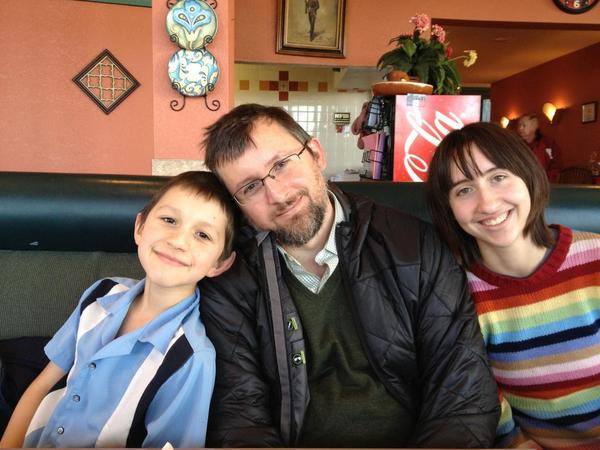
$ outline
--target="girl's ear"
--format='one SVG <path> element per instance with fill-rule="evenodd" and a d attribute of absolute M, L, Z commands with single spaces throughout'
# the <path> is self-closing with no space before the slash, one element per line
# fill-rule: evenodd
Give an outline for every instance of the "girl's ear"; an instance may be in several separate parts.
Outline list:
<path fill-rule="evenodd" d="M 207 272 L 206 277 L 214 277 L 219 275 L 223 273 L 229 269 L 235 261 L 236 254 L 234 250 L 229 257 L 224 260 L 220 262 L 214 267 Z"/>
<path fill-rule="evenodd" d="M 136 245 L 139 245 L 139 242 L 141 238 L 141 233 L 143 225 L 141 218 L 141 214 L 139 212 L 136 216 L 136 218 L 134 228 L 134 238 Z"/>

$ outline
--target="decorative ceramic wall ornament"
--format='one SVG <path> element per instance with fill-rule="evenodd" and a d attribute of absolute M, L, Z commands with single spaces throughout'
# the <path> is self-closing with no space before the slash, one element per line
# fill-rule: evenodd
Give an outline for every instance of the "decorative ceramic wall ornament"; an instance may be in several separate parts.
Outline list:
<path fill-rule="evenodd" d="M 212 42 L 217 30 L 217 17 L 214 11 L 216 7 L 216 0 L 212 0 L 210 4 L 202 0 L 180 0 L 174 4 L 169 0 L 166 5 L 170 9 L 167 15 L 166 24 L 170 39 L 183 49 L 174 54 L 170 59 L 168 65 L 168 72 L 172 87 L 183 95 L 181 105 L 177 99 L 170 102 L 171 110 L 180 111 L 185 107 L 186 96 L 203 97 L 207 108 L 212 111 L 220 109 L 220 103 L 217 99 L 211 102 L 212 108 L 208 105 L 207 94 L 215 88 L 219 75 L 219 69 L 216 60 L 212 54 L 203 47 Z"/>
<path fill-rule="evenodd" d="M 201 49 L 212 42 L 217 31 L 218 23 L 217 17 L 213 9 L 205 1 L 199 0 L 181 0 L 174 5 L 167 14 L 166 22 L 167 30 L 171 40 L 176 43 L 179 47 L 190 50 L 194 50 Z"/>
<path fill-rule="evenodd" d="M 172 56 L 169 61 L 168 70 L 172 85 L 176 89 L 183 95 L 188 96 L 203 96 L 214 89 L 219 76 L 219 71 L 216 59 L 208 50 L 198 50 L 194 51 L 186 50 L 180 50 Z"/>

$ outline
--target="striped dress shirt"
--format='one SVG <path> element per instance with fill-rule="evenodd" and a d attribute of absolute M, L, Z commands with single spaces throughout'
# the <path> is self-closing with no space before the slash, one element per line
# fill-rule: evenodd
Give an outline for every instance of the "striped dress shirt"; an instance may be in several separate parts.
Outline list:
<path fill-rule="evenodd" d="M 168 441 L 176 447 L 204 447 L 209 405 L 215 380 L 215 352 L 199 318 L 199 290 L 162 313 L 144 326 L 129 333 L 116 337 L 131 304 L 144 288 L 144 282 L 121 278 L 111 278 L 98 281 L 85 292 L 74 312 L 46 346 L 45 351 L 51 361 L 68 373 L 65 386 L 58 386 L 43 399 L 30 424 L 24 447 L 161 447 Z"/>

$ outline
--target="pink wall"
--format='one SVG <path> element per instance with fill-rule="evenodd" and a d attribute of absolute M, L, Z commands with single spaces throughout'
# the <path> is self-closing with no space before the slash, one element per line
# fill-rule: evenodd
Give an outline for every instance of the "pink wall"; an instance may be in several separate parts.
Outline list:
<path fill-rule="evenodd" d="M 581 104 L 593 101 L 600 101 L 600 43 L 598 43 L 492 84 L 491 92 L 492 108 L 492 120 L 497 121 L 502 115 L 512 119 L 518 118 L 521 114 L 532 112 L 540 114 L 540 132 L 554 139 L 563 151 L 563 166 L 586 166 L 592 151 L 600 150 L 600 116 L 596 122 L 581 124 Z M 541 114 L 542 105 L 550 101 L 560 108 L 567 108 L 559 122 L 552 126 Z"/>
<path fill-rule="evenodd" d="M 151 30 L 151 9 L 145 8 L 62 0 L 21 0 L 17 2 L 2 2 L 0 18 L 0 96 L 2 100 L 0 112 L 0 171 L 24 171 L 150 174 L 153 147 L 152 136 L 152 42 L 149 38 Z M 110 50 L 113 54 L 142 85 L 108 116 L 103 112 L 70 80 L 105 48 Z"/>
<path fill-rule="evenodd" d="M 346 0 L 346 59 L 319 58 L 276 54 L 276 25 L 278 0 L 235 0 L 236 16 L 236 31 L 235 54 L 236 61 L 304 64 L 320 64 L 334 66 L 374 66 L 382 52 L 389 50 L 388 43 L 390 38 L 404 32 L 410 32 L 412 28 L 408 21 L 414 13 L 424 12 L 435 18 L 516 22 L 580 23 L 595 24 L 600 23 L 600 6 L 582 15 L 572 15 L 564 13 L 555 6 L 551 0 L 512 0 L 475 2 L 471 0 L 442 1 L 438 0 L 378 0 L 369 2 L 353 0 Z"/>
<path fill-rule="evenodd" d="M 207 111 L 203 99 L 188 98 L 184 109 L 178 113 L 169 108 L 170 101 L 182 97 L 171 88 L 167 73 L 167 61 L 179 48 L 169 40 L 165 26 L 166 0 L 153 0 L 153 8 L 149 8 L 69 0 L 22 0 L 15 2 L 1 1 L 0 30 L 0 171 L 19 171 L 151 174 L 153 159 L 203 159 L 200 144 L 202 129 L 230 109 L 233 103 L 234 0 L 219 0 L 216 11 L 219 19 L 219 31 L 209 49 L 217 58 L 220 69 L 219 81 L 209 100 L 219 99 L 221 106 L 217 112 Z M 109 49 L 142 85 L 107 116 L 70 80 L 105 48 Z"/>

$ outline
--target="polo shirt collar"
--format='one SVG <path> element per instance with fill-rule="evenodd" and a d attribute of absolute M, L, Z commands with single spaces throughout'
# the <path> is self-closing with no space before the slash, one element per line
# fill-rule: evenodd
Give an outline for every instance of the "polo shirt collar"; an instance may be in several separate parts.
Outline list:
<path fill-rule="evenodd" d="M 129 333 L 132 340 L 131 346 L 137 341 L 144 342 L 148 342 L 163 354 L 168 350 L 168 345 L 178 329 L 189 315 L 194 313 L 199 314 L 198 308 L 200 297 L 198 288 L 196 288 L 193 294 L 187 297 L 175 305 L 164 311 L 147 324 L 139 329 Z M 143 279 L 126 291 L 113 294 L 102 297 L 97 300 L 101 307 L 109 314 L 118 314 L 124 308 L 128 308 L 138 295 L 143 292 L 145 284 L 145 279 Z M 126 312 L 123 317 L 124 320 Z"/>

